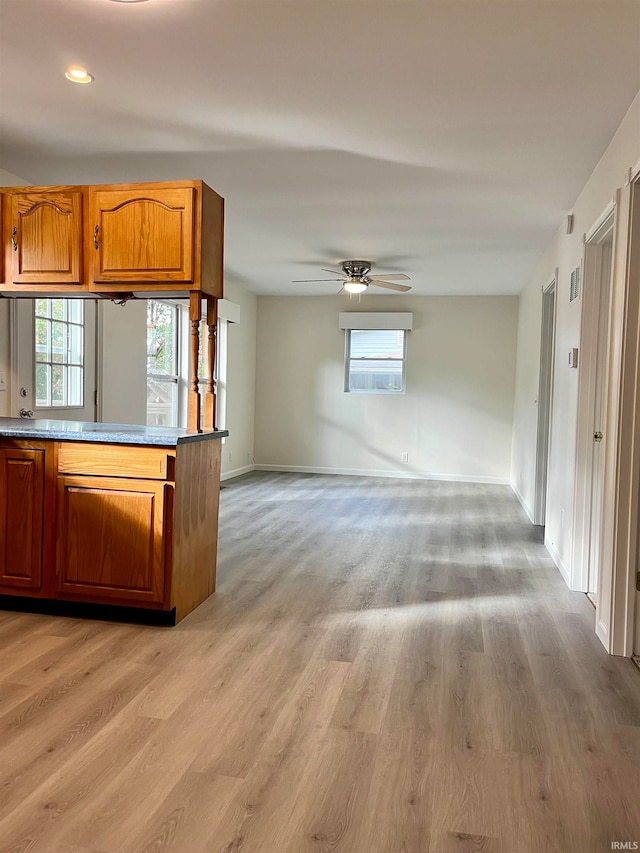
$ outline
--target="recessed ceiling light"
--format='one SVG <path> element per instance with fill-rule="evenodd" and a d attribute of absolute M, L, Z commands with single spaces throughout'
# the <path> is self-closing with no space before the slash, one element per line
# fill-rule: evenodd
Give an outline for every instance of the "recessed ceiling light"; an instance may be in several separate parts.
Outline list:
<path fill-rule="evenodd" d="M 133 3 L 146 2 L 146 0 L 112 0 L 115 2 L 122 2 Z"/>
<path fill-rule="evenodd" d="M 76 67 L 70 69 L 65 73 L 65 77 L 69 80 L 73 82 L 85 84 L 93 82 L 94 77 L 84 69 Z"/>

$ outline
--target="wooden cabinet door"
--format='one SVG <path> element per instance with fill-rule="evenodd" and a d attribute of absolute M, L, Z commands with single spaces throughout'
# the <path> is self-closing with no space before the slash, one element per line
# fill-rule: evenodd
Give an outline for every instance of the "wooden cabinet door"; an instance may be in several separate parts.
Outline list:
<path fill-rule="evenodd" d="M 53 191 L 45 192 L 8 194 L 5 198 L 8 209 L 7 215 L 10 245 L 11 269 L 11 280 L 17 284 L 55 284 L 78 285 L 82 284 L 82 191 Z"/>
<path fill-rule="evenodd" d="M 90 251 L 91 265 L 91 281 L 97 285 L 101 283 L 136 283 L 140 284 L 169 283 L 192 283 L 194 279 L 194 188 L 175 188 L 103 190 L 96 188 L 90 189 L 90 217 L 93 245 Z"/>
<path fill-rule="evenodd" d="M 128 604 L 161 603 L 164 598 L 165 550 L 170 544 L 170 517 L 172 485 L 155 481 L 82 476 L 58 476 L 58 534 L 57 577 L 58 593 L 60 597 Z"/>
<path fill-rule="evenodd" d="M 45 450 L 0 448 L 0 592 L 3 586 L 14 588 L 37 589 L 42 585 L 45 457 Z"/>

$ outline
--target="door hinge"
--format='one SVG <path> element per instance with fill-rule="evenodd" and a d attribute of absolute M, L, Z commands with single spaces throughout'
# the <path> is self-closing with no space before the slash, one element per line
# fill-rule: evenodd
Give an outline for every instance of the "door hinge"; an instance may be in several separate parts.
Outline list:
<path fill-rule="evenodd" d="M 636 577 L 636 590 L 639 591 L 640 591 L 640 571 L 638 571 Z"/>
<path fill-rule="evenodd" d="M 98 404 L 98 390 L 95 390 L 94 393 L 94 404 L 97 408 Z"/>

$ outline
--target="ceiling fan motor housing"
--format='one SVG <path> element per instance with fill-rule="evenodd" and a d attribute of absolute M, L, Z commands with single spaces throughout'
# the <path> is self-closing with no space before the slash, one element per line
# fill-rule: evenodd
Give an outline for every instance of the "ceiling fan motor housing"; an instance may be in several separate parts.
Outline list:
<path fill-rule="evenodd" d="M 365 278 L 371 270 L 373 262 L 365 260 L 345 260 L 341 266 L 346 276 L 350 279 L 361 280 Z"/>

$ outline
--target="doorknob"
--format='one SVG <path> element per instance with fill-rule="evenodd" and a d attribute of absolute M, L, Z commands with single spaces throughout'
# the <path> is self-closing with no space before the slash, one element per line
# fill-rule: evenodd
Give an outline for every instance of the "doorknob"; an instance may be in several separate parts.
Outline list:
<path fill-rule="evenodd" d="M 20 417 L 23 418 L 33 418 L 33 411 L 22 408 L 20 410 Z"/>
<path fill-rule="evenodd" d="M 594 441 L 597 442 L 601 442 L 603 439 L 603 433 L 600 431 L 596 431 L 594 434 Z"/>

